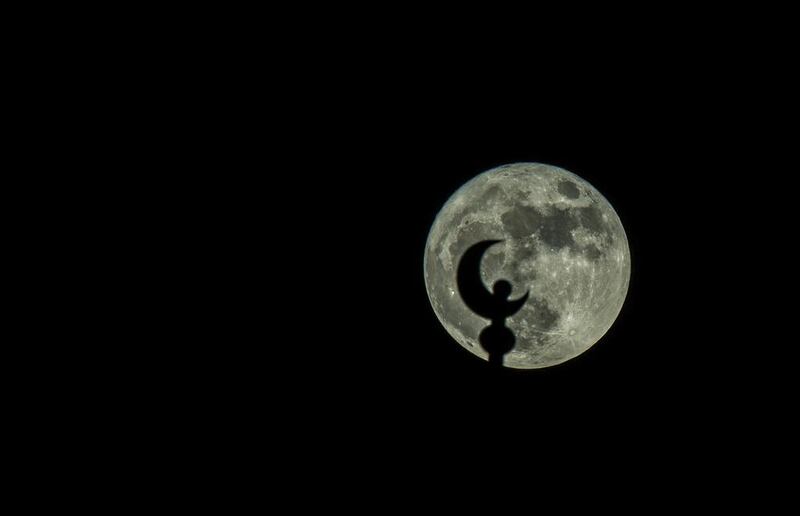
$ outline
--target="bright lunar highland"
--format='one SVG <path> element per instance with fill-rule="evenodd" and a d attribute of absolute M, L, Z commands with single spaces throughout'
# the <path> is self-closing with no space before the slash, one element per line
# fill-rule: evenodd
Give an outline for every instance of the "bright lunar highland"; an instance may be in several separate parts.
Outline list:
<path fill-rule="evenodd" d="M 631 265 L 627 238 L 620 219 L 608 201 L 590 184 L 576 175 L 558 167 L 534 163 L 516 163 L 489 170 L 470 180 L 454 193 L 438 214 L 430 230 L 424 256 L 424 276 L 429 299 L 436 315 L 446 330 L 460 345 L 481 358 L 489 359 L 478 340 L 481 331 L 490 322 L 471 311 L 460 297 L 456 276 L 460 258 L 471 245 L 484 240 L 503 240 L 488 249 L 481 262 L 481 277 L 489 292 L 496 281 L 503 279 L 512 284 L 511 300 L 530 292 L 529 299 L 518 312 L 505 321 L 516 337 L 514 349 L 504 356 L 504 366 L 521 369 L 543 368 L 564 362 L 586 351 L 608 331 L 620 312 L 628 289 Z"/>

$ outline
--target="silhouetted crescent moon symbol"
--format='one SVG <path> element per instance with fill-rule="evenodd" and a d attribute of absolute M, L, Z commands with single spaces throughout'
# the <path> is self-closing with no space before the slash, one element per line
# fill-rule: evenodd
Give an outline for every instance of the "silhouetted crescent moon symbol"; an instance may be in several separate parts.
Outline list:
<path fill-rule="evenodd" d="M 482 282 L 480 272 L 481 261 L 486 251 L 492 246 L 503 241 L 501 240 L 483 240 L 473 245 L 465 251 L 458 265 L 456 282 L 463 301 L 472 311 L 484 318 L 492 319 L 498 316 L 507 317 L 517 312 L 527 300 L 529 293 L 524 294 L 521 298 L 511 301 L 503 300 L 503 308 L 497 306 L 498 302 Z"/>

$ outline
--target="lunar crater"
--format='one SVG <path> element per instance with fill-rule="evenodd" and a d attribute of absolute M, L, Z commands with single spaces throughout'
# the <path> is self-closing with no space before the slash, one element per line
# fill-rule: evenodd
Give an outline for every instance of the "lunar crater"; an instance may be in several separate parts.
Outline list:
<path fill-rule="evenodd" d="M 576 199 L 580 197 L 580 190 L 572 181 L 564 180 L 558 183 L 558 192 L 570 199 Z"/>

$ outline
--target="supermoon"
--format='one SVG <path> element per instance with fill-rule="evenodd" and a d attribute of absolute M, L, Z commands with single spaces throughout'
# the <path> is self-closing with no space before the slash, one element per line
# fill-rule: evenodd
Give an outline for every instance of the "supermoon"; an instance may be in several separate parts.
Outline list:
<path fill-rule="evenodd" d="M 469 247 L 482 240 L 503 240 L 487 249 L 480 264 L 481 277 L 488 291 L 498 280 L 506 280 L 512 284 L 511 298 L 517 298 L 529 291 L 529 297 L 520 310 L 506 320 L 506 326 L 513 331 L 516 340 L 513 349 L 504 356 L 503 366 L 520 369 L 544 368 L 567 361 L 586 351 L 606 333 L 618 316 L 626 296 L 630 277 L 630 253 L 622 223 L 611 205 L 593 186 L 573 173 L 554 166 L 532 163 L 518 163 L 499 167 L 478 175 L 456 191 L 439 212 L 429 232 L 424 255 L 424 276 L 428 296 L 436 316 L 449 334 L 463 347 L 487 361 L 488 356 L 478 341 L 479 334 L 490 322 L 471 311 L 460 297 L 456 279 L 459 260 Z"/>

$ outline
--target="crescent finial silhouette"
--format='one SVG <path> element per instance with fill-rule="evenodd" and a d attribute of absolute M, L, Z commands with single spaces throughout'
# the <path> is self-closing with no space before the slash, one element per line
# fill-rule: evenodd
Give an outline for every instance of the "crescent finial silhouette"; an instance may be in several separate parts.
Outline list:
<path fill-rule="evenodd" d="M 514 300 L 501 299 L 486 288 L 481 280 L 480 269 L 482 257 L 489 248 L 503 240 L 484 240 L 473 245 L 464 252 L 458 266 L 457 273 L 457 283 L 460 295 L 467 307 L 480 316 L 493 320 L 505 318 L 514 314 L 524 305 L 528 298 L 529 292 L 525 293 L 521 298 Z"/>

